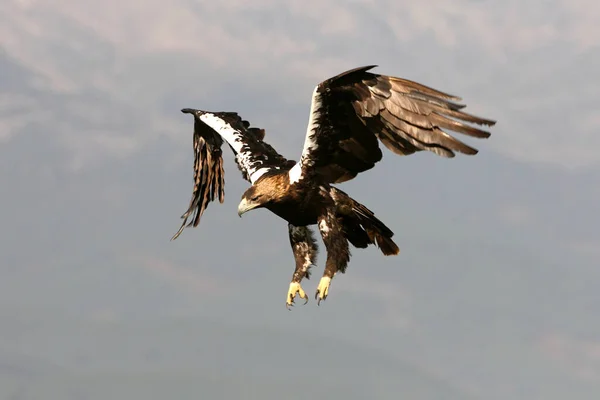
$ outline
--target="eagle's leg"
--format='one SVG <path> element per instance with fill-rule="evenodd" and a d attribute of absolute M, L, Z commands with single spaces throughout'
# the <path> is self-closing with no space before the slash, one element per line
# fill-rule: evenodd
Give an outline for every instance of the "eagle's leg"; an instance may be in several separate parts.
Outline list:
<path fill-rule="evenodd" d="M 290 242 L 294 255 L 296 266 L 289 288 L 286 299 L 286 307 L 288 308 L 293 305 L 296 295 L 304 299 L 306 304 L 308 297 L 301 286 L 302 278 L 310 278 L 310 267 L 316 263 L 316 257 L 318 252 L 318 248 L 312 232 L 310 228 L 306 226 L 295 226 L 288 223 L 289 236 Z"/>
<path fill-rule="evenodd" d="M 319 303 L 327 297 L 331 281 L 337 272 L 344 272 L 349 261 L 350 255 L 348 241 L 344 235 L 341 225 L 337 218 L 333 209 L 328 209 L 327 212 L 318 219 L 318 224 L 327 252 L 327 258 L 324 272 L 317 289 L 315 296 Z"/>

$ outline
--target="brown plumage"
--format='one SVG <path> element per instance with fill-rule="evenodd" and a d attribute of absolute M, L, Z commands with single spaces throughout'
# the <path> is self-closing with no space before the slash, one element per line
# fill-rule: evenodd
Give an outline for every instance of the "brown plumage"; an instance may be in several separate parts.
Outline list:
<path fill-rule="evenodd" d="M 405 79 L 366 72 L 375 66 L 367 66 L 345 72 L 318 85 L 313 96 L 313 103 L 322 103 L 312 116 L 309 125 L 314 123 L 319 129 L 307 133 L 307 140 L 315 144 L 314 149 L 302 154 L 307 161 L 302 164 L 308 165 L 331 183 L 340 183 L 353 178 L 359 173 L 370 169 L 383 158 L 377 138 L 391 151 L 399 155 L 407 155 L 420 151 L 431 151 L 443 157 L 454 157 L 456 152 L 473 155 L 478 151 L 446 133 L 445 129 L 478 138 L 486 138 L 490 136 L 489 132 L 469 125 L 464 122 L 490 126 L 495 125 L 495 121 L 470 115 L 461 110 L 466 106 L 456 103 L 460 98 Z"/>
<path fill-rule="evenodd" d="M 181 217 L 183 221 L 181 226 L 171 240 L 175 240 L 182 232 L 186 225 L 195 227 L 198 226 L 201 217 L 209 203 L 217 197 L 220 203 L 224 203 L 224 175 L 222 153 L 221 147 L 223 143 L 223 139 L 207 125 L 196 119 L 194 126 L 193 146 L 195 159 L 194 162 L 194 184 L 192 196 L 188 209 Z M 187 222 L 188 218 L 193 215 L 192 220 L 188 225 Z"/>
<path fill-rule="evenodd" d="M 217 197 L 223 202 L 223 175 L 221 145 L 226 140 L 236 156 L 236 161 L 243 177 L 253 185 L 244 193 L 238 207 L 239 215 L 256 208 L 266 208 L 288 222 L 288 233 L 296 264 L 285 305 L 292 305 L 296 296 L 308 298 L 299 283 L 308 277 L 318 251 L 310 225 L 317 225 L 327 251 L 325 270 L 317 289 L 316 297 L 320 301 L 327 297 L 331 280 L 338 272 L 344 273 L 350 258 L 349 243 L 360 249 L 375 244 L 385 256 L 399 254 L 399 249 L 392 239 L 394 233 L 366 207 L 332 185 L 346 181 L 371 168 L 383 158 L 379 142 L 395 154 L 406 155 L 421 151 L 429 151 L 444 157 L 454 157 L 456 153 L 475 155 L 477 150 L 448 134 L 447 130 L 478 138 L 487 138 L 491 133 L 468 124 L 493 126 L 496 122 L 462 112 L 465 106 L 457 103 L 460 98 L 409 80 L 367 72 L 374 66 L 352 69 L 325 81 L 315 88 L 303 151 L 298 162 L 284 158 L 264 141 L 265 131 L 251 126 L 234 113 L 185 109 L 181 111 L 195 115 L 194 150 L 195 154 L 193 195 L 181 228 L 173 238 L 179 236 L 190 216 L 194 215 L 189 225 L 196 226 L 207 205 Z"/>

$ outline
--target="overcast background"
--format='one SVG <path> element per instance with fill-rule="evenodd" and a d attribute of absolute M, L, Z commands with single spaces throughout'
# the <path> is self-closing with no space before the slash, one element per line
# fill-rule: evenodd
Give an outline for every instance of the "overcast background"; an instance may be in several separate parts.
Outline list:
<path fill-rule="evenodd" d="M 597 399 L 600 395 L 600 240 L 598 208 L 600 201 L 600 4 L 594 0 L 316 1 L 157 1 L 0 0 L 0 399 L 159 399 L 280 398 L 499 400 Z M 288 313 L 283 304 L 294 266 L 285 222 L 265 210 L 237 218 L 236 206 L 246 186 L 226 150 L 226 201 L 209 207 L 198 229 L 188 229 L 176 242 L 169 242 L 189 201 L 192 187 L 192 118 L 178 112 L 183 107 L 235 111 L 267 131 L 266 139 L 287 157 L 297 158 L 302 147 L 313 85 L 344 70 L 367 64 L 379 64 L 377 72 L 405 77 L 463 97 L 471 113 L 499 120 L 489 141 L 466 140 L 481 150 L 477 156 L 443 159 L 429 153 L 400 158 L 386 152 L 382 164 L 341 187 L 373 210 L 394 232 L 402 253 L 396 257 L 383 257 L 377 249 L 355 250 L 347 274 L 335 278 L 328 300 L 318 308 L 314 300 Z M 314 277 L 303 286 L 312 297 L 326 256 L 322 251 Z"/>

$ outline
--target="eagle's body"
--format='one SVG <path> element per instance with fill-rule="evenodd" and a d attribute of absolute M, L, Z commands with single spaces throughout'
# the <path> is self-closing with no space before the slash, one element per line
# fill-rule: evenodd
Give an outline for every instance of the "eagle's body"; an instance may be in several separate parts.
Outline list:
<path fill-rule="evenodd" d="M 265 204 L 264 207 L 288 222 L 296 226 L 304 226 L 316 224 L 319 216 L 325 208 L 332 206 L 333 202 L 329 196 L 319 190 L 315 190 L 314 184 L 296 183 L 290 183 L 288 176 L 289 169 L 285 169 L 271 175 L 263 176 L 255 185 L 268 188 L 273 197 L 271 201 Z"/>
<path fill-rule="evenodd" d="M 461 121 L 493 126 L 494 121 L 473 116 L 460 111 L 464 106 L 454 103 L 458 98 L 408 80 L 366 72 L 373 67 L 364 67 L 345 72 L 318 85 L 313 94 L 309 122 L 303 150 L 299 162 L 286 159 L 264 141 L 265 130 L 251 127 L 235 113 L 183 109 L 195 116 L 194 149 L 195 154 L 194 173 L 195 184 L 191 202 L 181 227 L 174 237 L 178 237 L 191 215 L 195 214 L 189 225 L 197 226 L 208 203 L 218 197 L 222 203 L 224 196 L 224 185 L 221 146 L 225 140 L 233 151 L 242 175 L 253 184 L 244 194 L 238 208 L 239 215 L 255 208 L 266 208 L 288 222 L 288 232 L 296 264 L 285 305 L 291 305 L 296 295 L 307 298 L 300 285 L 303 278 L 308 278 L 310 268 L 316 261 L 317 247 L 310 225 L 317 225 L 327 251 L 325 270 L 316 293 L 319 302 L 327 297 L 331 280 L 337 272 L 344 272 L 350 258 L 349 243 L 358 248 L 377 245 L 385 256 L 398 254 L 399 249 L 392 239 L 393 232 L 367 208 L 333 185 L 353 178 L 359 173 L 372 168 L 382 157 L 379 142 L 398 155 L 406 155 L 425 150 L 447 157 L 453 157 L 456 151 L 471 155 L 478 151 L 459 141 L 441 129 L 450 129 L 473 137 L 486 138 L 490 134 Z"/>
<path fill-rule="evenodd" d="M 336 202 L 332 196 L 338 195 L 338 198 L 342 192 L 338 189 L 329 185 L 328 183 L 312 182 L 300 182 L 290 183 L 288 174 L 289 170 L 284 170 L 270 175 L 264 176 L 254 185 L 268 190 L 271 200 L 262 206 L 278 216 L 290 223 L 296 226 L 304 226 L 317 224 L 319 218 L 328 208 L 335 207 L 339 207 L 341 212 L 345 203 L 340 202 Z"/>

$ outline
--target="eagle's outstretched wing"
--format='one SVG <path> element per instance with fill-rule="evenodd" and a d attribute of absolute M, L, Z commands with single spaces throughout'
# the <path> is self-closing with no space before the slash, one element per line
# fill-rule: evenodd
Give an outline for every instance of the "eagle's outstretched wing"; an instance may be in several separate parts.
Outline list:
<path fill-rule="evenodd" d="M 290 171 L 290 180 L 294 182 L 315 174 L 326 182 L 337 183 L 352 179 L 359 173 L 372 168 L 382 157 L 378 139 L 395 154 L 408 155 L 418 151 L 428 150 L 445 157 L 454 157 L 456 151 L 473 156 L 478 151 L 449 135 L 444 129 L 479 138 L 488 138 L 490 133 L 464 123 L 492 126 L 495 121 L 474 116 L 460 110 L 466 106 L 455 103 L 461 99 L 409 80 L 366 72 L 376 66 L 367 66 L 347 71 L 319 84 L 313 92 L 309 122 L 303 150 L 300 160 Z"/>
<path fill-rule="evenodd" d="M 182 113 L 189 113 L 194 115 L 194 184 L 192 196 L 188 209 L 181 217 L 183 221 L 181 227 L 171 240 L 176 239 L 186 226 L 196 227 L 209 203 L 218 197 L 220 202 L 224 202 L 224 172 L 221 146 L 225 140 L 234 152 L 236 162 L 244 179 L 254 183 L 267 172 L 284 168 L 289 169 L 295 162 L 289 161 L 281 155 L 268 144 L 263 141 L 265 134 L 265 130 L 252 127 L 236 113 L 228 112 L 209 112 L 192 109 L 183 109 Z M 191 216 L 191 221 L 186 223 Z"/>

